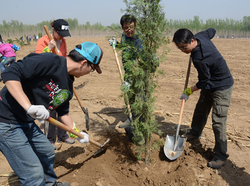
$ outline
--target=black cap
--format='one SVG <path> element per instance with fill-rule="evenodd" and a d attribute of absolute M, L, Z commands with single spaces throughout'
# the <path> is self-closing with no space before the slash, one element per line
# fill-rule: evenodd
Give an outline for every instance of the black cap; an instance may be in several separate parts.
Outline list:
<path fill-rule="evenodd" d="M 55 20 L 53 24 L 53 28 L 57 31 L 60 36 L 64 37 L 71 36 L 69 32 L 69 27 L 68 22 L 62 19 L 59 19 Z"/>

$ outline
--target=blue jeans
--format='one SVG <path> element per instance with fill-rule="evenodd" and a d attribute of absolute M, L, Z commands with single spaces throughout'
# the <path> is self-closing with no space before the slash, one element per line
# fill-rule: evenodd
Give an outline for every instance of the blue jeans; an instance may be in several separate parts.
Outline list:
<path fill-rule="evenodd" d="M 10 64 L 14 62 L 15 62 L 16 58 L 17 57 L 7 57 L 1 61 L 0 66 L 1 73 L 5 70 L 5 66 Z"/>
<path fill-rule="evenodd" d="M 0 122 L 0 149 L 8 161 L 10 165 L 16 174 L 19 178 L 21 185 L 30 186 L 51 186 L 57 181 L 57 177 L 53 169 L 55 155 L 54 148 L 40 129 L 34 122 L 30 123 L 9 124 Z"/>

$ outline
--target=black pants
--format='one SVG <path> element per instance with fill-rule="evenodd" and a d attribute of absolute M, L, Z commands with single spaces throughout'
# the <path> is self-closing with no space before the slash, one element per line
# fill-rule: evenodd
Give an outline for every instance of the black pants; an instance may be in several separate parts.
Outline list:
<path fill-rule="evenodd" d="M 69 137 L 66 131 L 50 123 L 49 124 L 49 128 L 47 137 L 51 143 L 54 143 L 56 139 L 56 130 L 57 128 L 57 132 L 58 140 L 61 140 L 62 141 L 68 138 L 69 138 Z M 57 118 L 57 112 L 54 110 L 50 112 L 50 116 L 53 118 L 57 119 L 59 121 L 60 121 L 59 118 Z"/>
<path fill-rule="evenodd" d="M 207 91 L 203 90 L 201 90 L 200 95 L 200 97 L 196 105 L 191 126 L 191 131 L 190 131 L 193 135 L 200 136 L 206 124 L 209 113 L 212 108 L 212 126 L 215 137 L 214 158 L 219 159 L 224 161 L 228 158 L 227 149 L 227 142 L 226 125 L 228 110 L 230 105 L 231 97 L 233 89 L 233 85 L 231 87 L 225 90 L 218 91 L 211 93 Z"/>

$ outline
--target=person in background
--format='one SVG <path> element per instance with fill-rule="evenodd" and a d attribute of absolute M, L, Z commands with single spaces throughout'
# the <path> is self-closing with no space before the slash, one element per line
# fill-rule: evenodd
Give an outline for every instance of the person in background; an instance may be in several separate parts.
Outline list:
<path fill-rule="evenodd" d="M 90 42 L 85 42 L 72 49 L 68 56 L 64 57 L 48 53 L 44 53 L 40 54 L 32 53 L 6 68 L 2 75 L 5 85 L 0 92 L 0 150 L 4 155 L 20 181 L 21 185 L 30 186 L 71 186 L 66 182 L 57 182 L 57 177 L 53 169 L 54 166 L 55 152 L 53 147 L 34 120 L 38 120 L 42 123 L 49 118 L 49 110 L 56 110 L 62 122 L 69 127 L 73 129 L 73 122 L 69 112 L 69 102 L 73 96 L 73 86 L 74 78 L 78 78 L 96 70 L 101 75 L 100 63 L 103 55 L 102 49 L 97 44 Z M 84 139 L 76 138 L 81 143 L 89 143 L 89 138 L 87 133 L 81 132 L 84 137 Z"/>
<path fill-rule="evenodd" d="M 69 27 L 68 22 L 63 19 L 56 19 L 58 20 L 54 20 L 51 24 L 52 30 L 51 36 L 53 40 L 49 41 L 49 36 L 45 35 L 37 41 L 36 53 L 52 53 L 56 54 L 54 50 L 57 50 L 59 55 L 65 57 L 67 56 L 67 48 L 66 41 L 64 37 L 70 37 Z M 49 124 L 48 132 L 47 134 L 45 130 L 45 133 L 47 137 L 54 147 L 56 149 L 55 143 L 56 139 L 56 128 L 57 130 L 57 138 L 58 138 L 57 142 L 61 143 L 62 142 L 70 144 L 72 144 L 75 142 L 73 138 L 75 138 L 75 136 L 70 134 L 72 138 L 70 138 L 66 131 L 62 130 L 64 129 L 59 128 L 52 124 Z M 51 111 L 50 116 L 54 118 L 58 118 L 57 115 L 56 111 L 54 110 L 55 111 Z M 78 131 L 76 127 L 74 128 Z"/>
<path fill-rule="evenodd" d="M 226 161 L 229 156 L 227 153 L 227 145 L 226 124 L 228 111 L 230 104 L 234 81 L 230 71 L 225 60 L 214 45 L 211 40 L 215 35 L 216 31 L 212 27 L 195 35 L 189 30 L 185 28 L 176 31 L 173 38 L 173 42 L 183 53 L 190 54 L 194 65 L 198 72 L 198 82 L 194 85 L 185 89 L 180 98 L 187 101 L 190 95 L 194 92 L 200 90 L 200 95 L 194 111 L 190 132 L 186 134 L 187 141 L 191 141 L 195 139 L 199 139 L 206 124 L 209 113 L 212 107 L 212 126 L 215 137 L 214 158 L 207 165 L 212 168 L 218 169 L 227 164 Z"/>
<path fill-rule="evenodd" d="M 1 55 L 2 60 L 0 62 L 0 68 L 1 74 L 2 74 L 5 69 L 5 67 L 16 61 L 16 56 L 15 51 L 17 51 L 21 48 L 20 47 L 14 44 L 7 43 L 3 43 L 1 40 L 0 45 L 0 52 L 2 56 Z M 2 79 L 0 75 L 0 81 L 2 81 Z"/>
<path fill-rule="evenodd" d="M 0 43 L 4 43 L 4 42 L 0 33 Z"/>

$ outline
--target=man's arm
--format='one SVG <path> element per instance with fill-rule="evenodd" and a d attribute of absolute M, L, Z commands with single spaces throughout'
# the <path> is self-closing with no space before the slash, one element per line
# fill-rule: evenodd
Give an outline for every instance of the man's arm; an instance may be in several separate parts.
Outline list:
<path fill-rule="evenodd" d="M 21 83 L 19 81 L 9 80 L 11 81 L 6 81 L 5 83 L 6 87 L 15 100 L 23 107 L 26 112 L 31 105 L 30 101 L 26 94 L 24 93 Z"/>
<path fill-rule="evenodd" d="M 73 128 L 74 126 L 73 121 L 70 114 L 68 113 L 62 116 L 60 116 L 60 118 L 63 124 L 67 125 L 68 127 Z"/>

